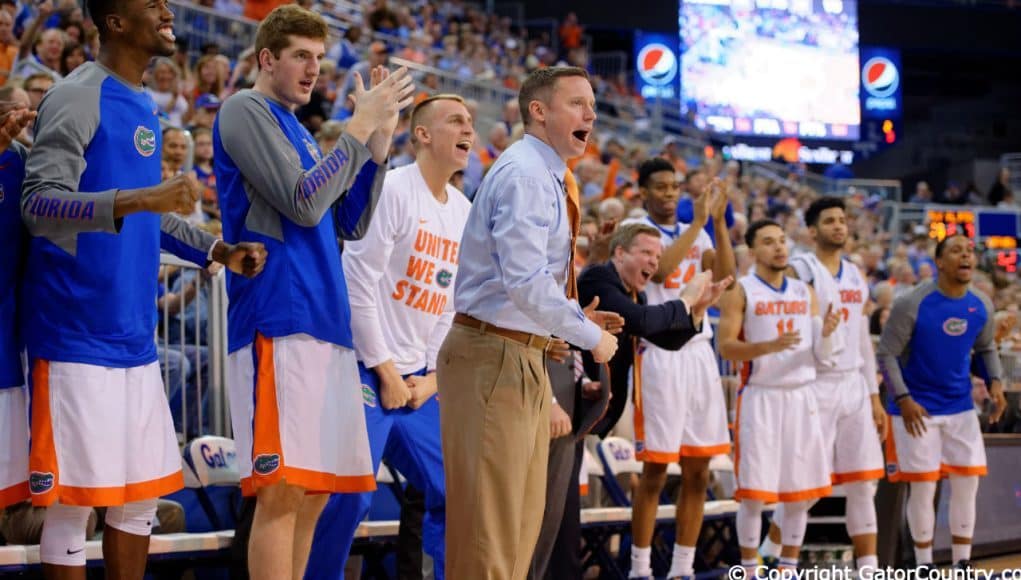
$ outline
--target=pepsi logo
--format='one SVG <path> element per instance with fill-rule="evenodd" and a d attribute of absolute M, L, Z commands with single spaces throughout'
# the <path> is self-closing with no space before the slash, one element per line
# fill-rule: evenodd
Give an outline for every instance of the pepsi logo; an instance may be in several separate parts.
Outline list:
<path fill-rule="evenodd" d="M 651 85 L 661 86 L 670 84 L 676 78 L 678 67 L 677 58 L 673 50 L 661 43 L 650 43 L 639 52 L 637 60 L 637 71 L 642 80 Z"/>
<path fill-rule="evenodd" d="M 870 59 L 866 62 L 862 70 L 862 84 L 866 91 L 871 95 L 879 98 L 888 97 L 894 94 L 899 85 L 899 71 L 892 61 L 885 57 L 878 56 Z"/>

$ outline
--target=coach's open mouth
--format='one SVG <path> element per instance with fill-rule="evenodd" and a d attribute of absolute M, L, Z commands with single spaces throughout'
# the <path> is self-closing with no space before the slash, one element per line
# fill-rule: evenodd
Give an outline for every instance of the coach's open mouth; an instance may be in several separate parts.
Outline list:
<path fill-rule="evenodd" d="M 577 130 L 572 133 L 572 136 L 576 139 L 582 142 L 586 142 L 589 135 L 591 131 L 583 130 Z"/>

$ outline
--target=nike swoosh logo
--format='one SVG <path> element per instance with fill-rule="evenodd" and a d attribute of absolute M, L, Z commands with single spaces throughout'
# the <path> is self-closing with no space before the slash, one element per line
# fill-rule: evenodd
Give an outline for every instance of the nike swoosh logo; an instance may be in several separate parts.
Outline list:
<path fill-rule="evenodd" d="M 10 166 L 9 162 L 8 164 L 0 164 L 0 170 L 6 169 L 6 168 Z"/>
<path fill-rule="evenodd" d="M 66 551 L 67 555 L 71 555 L 76 554 L 81 552 L 85 549 L 83 546 L 82 548 L 72 551 L 69 547 Z"/>

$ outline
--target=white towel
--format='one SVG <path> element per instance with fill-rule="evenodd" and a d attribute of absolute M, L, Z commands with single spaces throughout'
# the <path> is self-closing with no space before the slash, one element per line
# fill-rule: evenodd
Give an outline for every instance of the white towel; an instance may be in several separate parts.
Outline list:
<path fill-rule="evenodd" d="M 835 279 L 828 269 L 817 257 L 814 253 L 805 253 L 794 256 L 789 263 L 798 274 L 799 278 L 814 287 L 818 300 L 820 316 L 824 317 L 831 304 L 837 313 L 841 308 L 839 288 Z M 820 363 L 824 367 L 831 368 L 835 367 L 837 357 L 843 350 L 846 340 L 845 334 L 839 326 L 832 336 L 832 348 L 831 353 L 827 360 Z"/>

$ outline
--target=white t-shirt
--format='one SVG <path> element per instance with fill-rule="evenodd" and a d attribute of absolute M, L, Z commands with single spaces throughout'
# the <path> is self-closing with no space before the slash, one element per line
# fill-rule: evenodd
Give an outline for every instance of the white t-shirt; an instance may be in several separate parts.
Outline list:
<path fill-rule="evenodd" d="M 469 214 L 470 204 L 463 194 L 453 186 L 447 185 L 447 202 L 441 204 L 427 188 L 418 163 L 387 171 L 378 203 L 367 232 L 361 240 L 345 243 L 342 260 L 350 300 L 352 329 L 357 357 L 369 369 L 391 358 L 400 374 L 408 374 L 424 368 L 434 369 L 437 353 L 452 323 L 454 312 L 453 292 L 461 237 Z"/>

